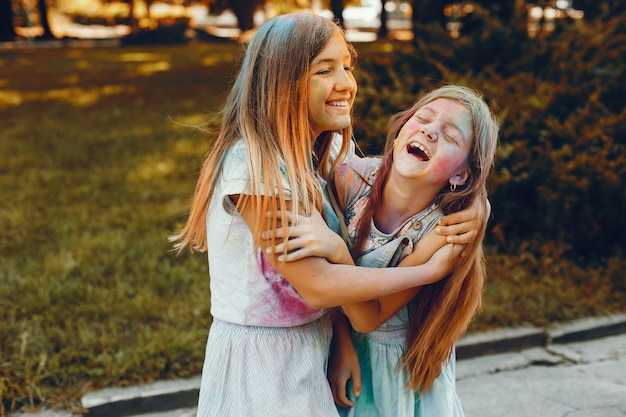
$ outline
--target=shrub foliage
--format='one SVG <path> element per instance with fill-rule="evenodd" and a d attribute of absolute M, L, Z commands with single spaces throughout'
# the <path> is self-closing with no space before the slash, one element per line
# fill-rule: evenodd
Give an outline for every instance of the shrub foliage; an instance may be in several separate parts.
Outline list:
<path fill-rule="evenodd" d="M 522 242 L 551 242 L 567 249 L 563 255 L 586 261 L 623 252 L 626 229 L 626 196 L 624 178 L 626 171 L 626 123 L 624 69 L 623 57 L 626 53 L 625 14 L 607 20 L 584 23 L 565 22 L 549 35 L 531 39 L 519 26 L 503 27 L 500 23 L 485 16 L 479 30 L 455 41 L 435 29 L 411 44 L 384 44 L 377 53 L 359 63 L 359 87 L 355 134 L 367 154 L 380 152 L 384 143 L 384 130 L 388 115 L 400 108 L 409 107 L 420 92 L 448 82 L 466 83 L 482 91 L 501 120 L 501 138 L 493 174 L 489 184 L 493 215 L 489 237 L 491 243 L 506 251 L 516 251 Z"/>

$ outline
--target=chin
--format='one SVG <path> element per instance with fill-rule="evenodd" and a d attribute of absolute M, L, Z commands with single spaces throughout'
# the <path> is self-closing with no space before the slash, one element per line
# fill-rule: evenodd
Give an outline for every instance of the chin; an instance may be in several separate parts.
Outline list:
<path fill-rule="evenodd" d="M 351 122 L 351 119 L 349 115 L 345 116 L 345 117 L 338 121 L 337 125 L 339 125 L 333 130 L 341 130 L 349 126 Z"/>

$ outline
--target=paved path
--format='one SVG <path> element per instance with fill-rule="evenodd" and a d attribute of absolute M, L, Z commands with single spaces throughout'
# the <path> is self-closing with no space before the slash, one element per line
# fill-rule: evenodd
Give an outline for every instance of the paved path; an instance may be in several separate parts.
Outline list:
<path fill-rule="evenodd" d="M 544 348 L 532 348 L 521 352 L 501 354 L 459 361 L 457 365 L 457 390 L 467 417 L 611 417 L 626 416 L 626 334 L 584 342 L 548 346 Z"/>
<path fill-rule="evenodd" d="M 457 364 L 457 389 L 466 417 L 626 417 L 626 334 L 591 341 L 544 348 L 533 348 L 520 352 L 494 355 L 472 359 L 460 360 Z M 168 412 L 148 414 L 142 417 L 195 417 L 195 408 L 186 408 Z"/>
<path fill-rule="evenodd" d="M 457 346 L 457 390 L 467 417 L 626 417 L 626 314 L 600 319 L 589 319 L 547 330 L 533 328 L 507 329 L 467 336 Z M 88 393 L 82 400 L 83 406 L 90 410 L 86 417 L 195 417 L 195 407 L 199 385 L 199 377 L 177 381 L 162 381 L 149 385 L 119 389 L 110 389 Z M 76 414 L 43 410 L 37 413 L 11 414 L 8 417 L 81 417 Z"/>

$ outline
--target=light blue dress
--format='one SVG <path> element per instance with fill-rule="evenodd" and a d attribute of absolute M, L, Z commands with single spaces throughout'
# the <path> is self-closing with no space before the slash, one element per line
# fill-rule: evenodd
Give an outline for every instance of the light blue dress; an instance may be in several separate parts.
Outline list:
<path fill-rule="evenodd" d="M 464 417 L 463 411 L 455 389 L 455 359 L 454 352 L 449 360 L 442 365 L 442 370 L 429 391 L 420 398 L 420 394 L 406 387 L 409 380 L 408 371 L 399 365 L 403 351 L 412 307 L 411 302 L 392 317 L 378 329 L 368 334 L 353 332 L 353 340 L 359 358 L 363 387 L 359 398 L 352 398 L 355 403 L 354 407 L 347 409 L 340 408 L 340 416 L 349 417 Z M 376 229 L 375 224 L 371 225 L 370 232 L 363 254 L 357 261 L 359 265 L 373 267 L 397 266 L 404 257 L 413 251 L 414 244 L 431 230 L 442 216 L 441 211 L 435 206 L 431 206 L 414 216 L 392 233 L 386 234 Z M 345 213 L 349 231 L 354 236 L 356 232 L 355 226 L 367 199 L 380 162 L 379 158 L 366 158 L 345 163 L 337 173 L 335 180 L 346 201 Z M 348 392 L 352 392 L 350 386 Z"/>

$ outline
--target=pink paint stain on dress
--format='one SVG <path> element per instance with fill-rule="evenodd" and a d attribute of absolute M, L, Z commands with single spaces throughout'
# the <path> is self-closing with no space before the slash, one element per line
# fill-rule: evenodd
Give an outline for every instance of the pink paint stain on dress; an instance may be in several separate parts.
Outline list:
<path fill-rule="evenodd" d="M 261 253 L 261 270 L 265 278 L 271 286 L 273 293 L 273 297 L 278 303 L 278 307 L 282 312 L 300 317 L 311 315 L 319 310 L 310 307 L 293 287 L 272 265 L 263 253 Z"/>

